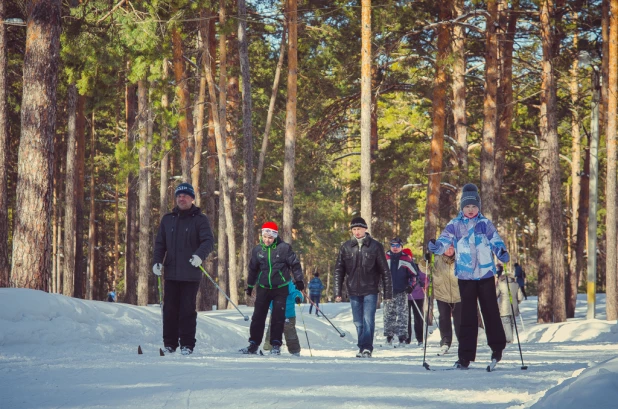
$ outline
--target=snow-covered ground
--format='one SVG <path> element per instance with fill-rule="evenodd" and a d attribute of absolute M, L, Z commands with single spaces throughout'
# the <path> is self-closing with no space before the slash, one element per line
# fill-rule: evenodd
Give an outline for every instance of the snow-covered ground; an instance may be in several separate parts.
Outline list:
<path fill-rule="evenodd" d="M 356 339 L 349 304 L 323 304 L 324 311 L 347 336 L 341 339 L 325 319 L 307 315 L 308 307 L 302 308 L 313 356 L 309 352 L 299 308 L 297 327 L 303 349 L 301 358 L 288 355 L 285 346 L 280 357 L 239 355 L 236 351 L 247 344 L 249 324 L 234 310 L 199 313 L 196 351 L 189 358 L 176 354 L 160 358 L 157 350 L 161 345 L 161 315 L 158 306 L 143 307 L 75 299 L 25 289 L 0 289 L 0 409 L 38 408 L 263 408 L 400 408 L 409 407 L 446 409 L 467 407 L 508 408 L 618 408 L 618 324 L 605 321 L 604 295 L 598 295 L 598 320 L 585 321 L 586 304 L 583 296 L 578 302 L 577 317 L 562 324 L 536 325 L 536 299 L 531 297 L 521 305 L 526 327 L 521 333 L 523 357 L 528 369 L 523 371 L 517 344 L 508 345 L 502 361 L 494 373 L 484 371 L 490 356 L 484 335 L 479 336 L 479 353 L 470 370 L 428 371 L 422 367 L 423 350 L 416 347 L 393 349 L 382 346 L 382 314 L 378 309 L 376 348 L 372 359 L 355 359 Z M 449 368 L 456 359 L 456 346 L 444 357 L 437 356 L 439 337 L 437 328 L 429 338 L 426 361 L 435 369 Z M 251 308 L 241 307 L 244 313 L 251 315 Z M 138 344 L 145 354 L 137 355 Z"/>

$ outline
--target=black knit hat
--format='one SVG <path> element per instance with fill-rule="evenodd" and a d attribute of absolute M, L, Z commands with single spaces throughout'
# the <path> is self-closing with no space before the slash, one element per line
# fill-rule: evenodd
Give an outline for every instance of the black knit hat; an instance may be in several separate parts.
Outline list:
<path fill-rule="evenodd" d="M 354 228 L 355 227 L 361 227 L 367 229 L 368 227 L 365 221 L 362 217 L 356 217 L 354 218 L 353 218 L 350 224 L 350 229 Z"/>
<path fill-rule="evenodd" d="M 194 200 L 195 198 L 195 194 L 194 189 L 192 185 L 188 183 L 180 183 L 175 190 L 175 197 L 176 197 L 180 194 L 185 194 L 191 196 Z"/>
<path fill-rule="evenodd" d="M 460 208 L 462 211 L 464 207 L 468 205 L 476 205 L 480 210 L 481 206 L 481 200 L 479 195 L 477 186 L 472 183 L 469 183 L 464 186 L 462 190 L 462 194 L 460 202 Z"/>
<path fill-rule="evenodd" d="M 390 240 L 390 242 L 391 245 L 394 244 L 404 245 L 403 244 L 402 240 L 398 237 L 396 237 Z"/>

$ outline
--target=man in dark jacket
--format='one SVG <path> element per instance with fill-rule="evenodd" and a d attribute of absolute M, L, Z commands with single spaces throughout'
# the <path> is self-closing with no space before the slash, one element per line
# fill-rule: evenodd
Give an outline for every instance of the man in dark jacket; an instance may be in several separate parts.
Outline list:
<path fill-rule="evenodd" d="M 191 355 L 195 346 L 196 320 L 197 316 L 196 307 L 196 297 L 203 274 L 199 268 L 204 260 L 213 249 L 214 238 L 208 218 L 194 204 L 195 194 L 192 186 L 187 183 L 182 183 L 175 189 L 176 205 L 172 212 L 164 215 L 161 221 L 154 247 L 153 258 L 153 273 L 160 276 L 164 266 L 165 270 L 163 317 L 163 340 L 166 353 L 173 353 L 180 344 L 182 355 Z"/>
<path fill-rule="evenodd" d="M 293 251 L 291 245 L 282 241 L 278 234 L 278 226 L 273 222 L 268 222 L 263 224 L 260 243 L 253 248 L 249 268 L 246 293 L 250 298 L 253 288 L 257 286 L 256 299 L 250 329 L 249 346 L 239 351 L 245 354 L 256 354 L 263 339 L 266 318 L 272 301 L 270 343 L 272 345 L 271 354 L 279 355 L 285 321 L 286 301 L 289 293 L 289 283 L 293 280 L 297 289 L 302 292 L 304 288 L 303 275 L 300 262 Z"/>
<path fill-rule="evenodd" d="M 340 249 L 335 268 L 335 301 L 340 303 L 343 283 L 345 278 L 352 310 L 354 323 L 357 329 L 359 351 L 356 356 L 370 358 L 373 350 L 373 340 L 375 324 L 375 316 L 380 278 L 383 284 L 383 292 L 385 301 L 392 299 L 393 290 L 389 268 L 386 260 L 383 246 L 367 233 L 367 225 L 364 219 L 360 217 L 353 218 L 350 226 L 353 238 L 343 243 Z"/>

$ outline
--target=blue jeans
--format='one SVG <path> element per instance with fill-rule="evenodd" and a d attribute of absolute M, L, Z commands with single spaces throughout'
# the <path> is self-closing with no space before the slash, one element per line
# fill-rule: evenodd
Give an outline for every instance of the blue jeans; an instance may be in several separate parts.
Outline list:
<path fill-rule="evenodd" d="M 358 341 L 358 346 L 360 350 L 366 350 L 373 351 L 373 342 L 375 323 L 375 317 L 377 300 L 378 294 L 369 294 L 371 295 L 359 296 L 350 296 L 350 301 L 353 317 L 353 321 L 357 329 Z"/>
<path fill-rule="evenodd" d="M 319 304 L 320 304 L 321 295 L 310 295 L 310 298 L 316 306 L 316 315 L 320 315 L 318 313 Z M 313 304 L 311 304 L 309 310 L 309 314 L 313 313 L 312 312 Z"/>

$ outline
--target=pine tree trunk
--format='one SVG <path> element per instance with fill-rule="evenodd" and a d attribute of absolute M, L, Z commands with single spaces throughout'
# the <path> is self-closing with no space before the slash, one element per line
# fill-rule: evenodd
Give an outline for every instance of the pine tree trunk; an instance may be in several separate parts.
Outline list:
<path fill-rule="evenodd" d="M 428 174 L 427 203 L 425 213 L 424 244 L 436 236 L 439 214 L 440 184 L 441 179 L 446 113 L 446 98 L 447 78 L 446 67 L 450 37 L 448 28 L 441 24 L 438 28 L 438 37 L 436 67 L 434 82 L 432 102 L 432 135 Z M 450 8 L 448 0 L 440 0 L 439 20 L 444 21 L 450 19 Z"/>
<path fill-rule="evenodd" d="M 180 118 L 178 124 L 181 165 L 182 176 L 183 182 L 191 183 L 191 168 L 193 164 L 194 147 L 193 140 L 193 131 L 192 107 L 190 99 L 190 94 L 185 63 L 183 57 L 183 48 L 180 27 L 174 26 L 171 31 L 173 54 L 173 65 L 176 84 L 176 93 L 179 103 Z"/>
<path fill-rule="evenodd" d="M 137 229 L 137 195 L 136 191 L 137 179 L 131 171 L 127 178 L 126 198 L 125 233 L 125 270 L 124 274 L 125 288 L 125 293 L 124 302 L 131 304 L 137 304 L 136 280 L 137 268 Z M 131 84 L 126 86 L 126 109 L 125 107 L 127 128 L 126 138 L 127 148 L 131 149 L 134 143 L 136 128 L 135 124 L 136 120 L 136 86 Z"/>
<path fill-rule="evenodd" d="M 241 261 L 239 271 L 243 272 L 243 279 L 246 283 L 249 268 L 245 268 L 250 258 L 251 246 L 254 242 L 254 227 L 255 197 L 253 191 L 254 148 L 253 141 L 252 105 L 250 69 L 246 28 L 247 13 L 245 0 L 238 0 L 238 44 L 241 76 L 242 76 L 242 104 L 244 155 L 243 192 L 244 196 L 243 229 L 244 232 L 241 253 Z"/>
<path fill-rule="evenodd" d="M 372 57 L 371 42 L 371 0 L 361 0 L 361 116 L 360 123 L 361 145 L 361 168 L 360 172 L 361 186 L 361 216 L 365 219 L 369 232 L 372 232 L 372 211 L 371 188 L 371 61 Z M 290 24 L 290 42 L 292 38 L 292 27 Z"/>
<path fill-rule="evenodd" d="M 616 117 L 618 110 L 618 0 L 610 0 L 609 46 L 609 64 L 607 102 L 607 161 L 606 184 L 606 270 L 606 304 L 607 320 L 612 321 L 618 319 L 617 280 L 617 249 L 616 208 L 617 204 L 616 197 L 616 149 L 617 141 L 616 137 L 617 127 Z"/>
<path fill-rule="evenodd" d="M 201 206 L 201 194 L 200 192 L 201 180 L 200 176 L 202 167 L 201 165 L 203 144 L 204 124 L 206 104 L 206 79 L 202 72 L 199 76 L 199 85 L 198 96 L 196 100 L 196 113 L 195 146 L 195 150 L 193 158 L 193 166 L 191 170 L 192 176 L 191 178 L 193 187 L 196 194 L 195 201 L 195 205 L 199 207 Z"/>
<path fill-rule="evenodd" d="M 453 60 L 452 67 L 453 117 L 455 134 L 455 138 L 459 145 L 459 166 L 461 170 L 459 180 L 461 187 L 469 180 L 468 171 L 468 153 L 467 130 L 466 101 L 465 76 L 466 67 L 465 46 L 465 30 L 462 26 L 455 24 L 452 29 L 453 35 L 452 44 Z M 452 5 L 454 18 L 461 17 L 464 13 L 464 0 L 453 0 Z"/>
<path fill-rule="evenodd" d="M 8 50 L 6 25 L 0 23 L 0 287 L 9 287 L 9 282 L 10 268 L 8 242 L 9 232 L 8 201 L 8 191 L 7 187 L 8 171 L 8 144 L 9 140 L 8 129 L 7 72 Z M 5 17 L 5 1 L 0 2 L 0 21 L 4 21 Z"/>
<path fill-rule="evenodd" d="M 85 112 L 86 97 L 79 95 L 78 98 L 76 118 L 76 142 L 75 146 L 76 152 L 76 168 L 77 176 L 75 188 L 75 235 L 73 241 L 75 247 L 74 274 L 74 297 L 80 298 L 84 298 L 85 290 L 85 260 L 83 243 L 84 239 L 84 201 L 85 179 L 85 129 L 86 125 Z"/>
<path fill-rule="evenodd" d="M 75 282 L 75 247 L 76 213 L 76 204 L 75 191 L 77 179 L 76 160 L 77 162 L 76 137 L 77 102 L 78 98 L 76 84 L 71 84 L 68 88 L 67 93 L 68 101 L 67 106 L 68 114 L 67 137 L 66 171 L 65 182 L 65 203 L 64 207 L 65 211 L 64 228 L 65 232 L 64 243 L 64 264 L 63 285 L 62 294 L 70 297 L 74 296 Z"/>
<path fill-rule="evenodd" d="M 90 152 L 91 162 L 90 193 L 90 208 L 89 221 L 88 244 L 88 254 L 87 285 L 86 298 L 90 300 L 96 299 L 94 297 L 95 287 L 97 282 L 96 271 L 96 194 L 95 185 L 97 171 L 96 162 L 96 138 L 95 115 L 95 110 L 93 106 L 91 122 L 91 141 Z"/>
<path fill-rule="evenodd" d="M 169 168 L 170 156 L 167 145 L 168 141 L 168 135 L 169 129 L 165 120 L 163 119 L 160 126 L 161 130 L 161 148 L 162 152 L 160 166 L 160 199 L 159 214 L 160 218 L 168 212 L 168 192 Z M 165 113 L 169 108 L 169 98 L 166 90 L 164 87 L 161 99 L 161 107 Z M 168 59 L 163 59 L 163 81 L 167 83 L 168 75 Z"/>
<path fill-rule="evenodd" d="M 54 142 L 56 119 L 56 92 L 59 56 L 61 23 L 60 0 L 32 0 L 26 4 L 27 23 L 26 42 L 23 68 L 23 91 L 21 105 L 21 135 L 18 159 L 18 176 L 16 200 L 15 218 L 10 283 L 11 287 L 39 289 L 47 292 L 52 259 L 51 254 L 51 232 L 49 221 L 51 216 Z"/>
<path fill-rule="evenodd" d="M 137 304 L 143 306 L 148 305 L 148 282 L 150 270 L 149 266 L 151 258 L 150 249 L 151 236 L 150 235 L 150 214 L 151 210 L 149 192 L 150 164 L 148 160 L 149 153 L 148 132 L 148 119 L 149 115 L 148 96 L 148 87 L 145 79 L 138 81 L 138 131 L 141 142 L 139 152 L 139 257 L 137 276 Z"/>
<path fill-rule="evenodd" d="M 486 25 L 485 58 L 485 84 L 483 133 L 480 165 L 481 173 L 482 207 L 481 212 L 490 219 L 494 219 L 495 211 L 495 148 L 497 129 L 497 98 L 498 64 L 497 56 L 498 46 L 496 26 L 498 14 L 497 0 L 487 0 L 487 9 L 488 13 Z"/>
<path fill-rule="evenodd" d="M 610 8 L 610 0 L 602 0 L 601 23 L 602 45 L 602 62 L 601 66 L 602 78 L 601 96 L 600 117 L 600 133 L 607 135 L 607 124 L 608 116 L 607 118 L 608 106 L 608 86 L 607 86 L 609 79 L 609 47 L 610 43 L 609 36 L 610 14 L 609 12 Z"/>

